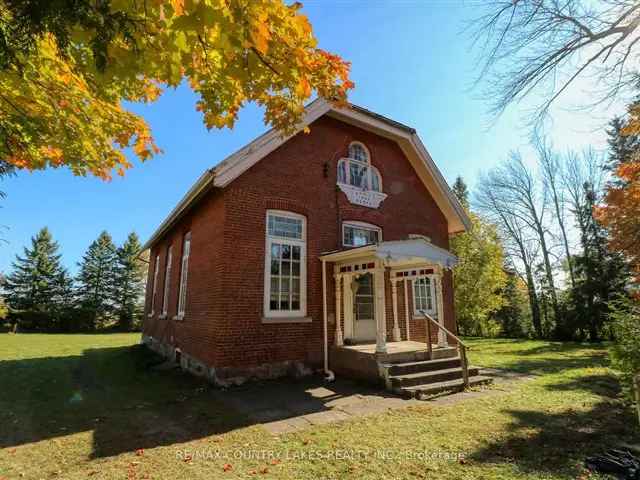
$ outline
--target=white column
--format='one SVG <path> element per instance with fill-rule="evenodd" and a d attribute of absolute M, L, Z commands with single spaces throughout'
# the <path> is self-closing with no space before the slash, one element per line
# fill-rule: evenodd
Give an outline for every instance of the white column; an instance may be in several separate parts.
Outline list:
<path fill-rule="evenodd" d="M 374 272 L 375 302 L 375 313 L 377 329 L 376 342 L 376 353 L 387 353 L 386 342 L 386 323 L 385 300 L 384 296 L 385 288 L 384 268 L 380 260 L 376 260 L 376 266 Z"/>
<path fill-rule="evenodd" d="M 410 339 L 410 312 L 408 300 L 408 290 L 410 285 L 410 281 L 406 278 L 404 281 L 404 301 L 405 309 L 406 331 L 406 340 L 409 341 Z"/>
<path fill-rule="evenodd" d="M 393 326 L 392 335 L 393 341 L 397 342 L 401 340 L 401 334 L 398 323 L 397 288 L 397 282 L 395 278 L 391 278 L 392 297 L 393 319 Z"/>
<path fill-rule="evenodd" d="M 334 276 L 335 280 L 335 321 L 336 325 L 335 334 L 335 346 L 343 346 L 343 336 L 341 326 L 341 304 L 342 306 L 341 293 L 342 292 L 341 285 L 342 275 L 337 274 Z"/>
<path fill-rule="evenodd" d="M 438 321 L 440 325 L 445 326 L 444 321 L 444 306 L 442 288 L 442 271 L 441 268 L 435 276 L 436 297 L 438 316 Z M 447 335 L 439 328 L 438 339 L 438 345 L 441 347 L 446 347 L 448 344 Z"/>

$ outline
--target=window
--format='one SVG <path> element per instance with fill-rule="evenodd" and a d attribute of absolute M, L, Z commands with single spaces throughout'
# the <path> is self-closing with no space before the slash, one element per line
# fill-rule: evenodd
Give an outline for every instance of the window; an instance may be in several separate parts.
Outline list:
<path fill-rule="evenodd" d="M 305 220 L 303 216 L 288 212 L 278 211 L 267 211 L 267 222 L 265 272 L 265 317 L 304 317 L 306 313 L 306 255 Z"/>
<path fill-rule="evenodd" d="M 179 320 L 184 317 L 186 305 L 187 284 L 188 268 L 188 262 L 190 253 L 191 233 L 189 232 L 184 236 L 183 247 L 179 290 L 178 303 L 178 310 L 177 314 Z"/>
<path fill-rule="evenodd" d="M 365 146 L 358 142 L 354 142 L 349 146 L 348 153 L 348 158 L 341 159 L 338 163 L 337 179 L 338 183 L 352 186 L 367 191 L 372 191 L 381 192 L 382 186 L 380 175 L 378 170 L 371 165 L 370 156 Z"/>
<path fill-rule="evenodd" d="M 162 316 L 166 318 L 169 299 L 170 283 L 171 274 L 172 254 L 172 246 L 169 246 L 167 252 L 166 259 L 164 280 L 163 289 Z"/>
<path fill-rule="evenodd" d="M 153 315 L 155 311 L 155 306 L 157 290 L 157 285 L 159 272 L 159 268 L 160 256 L 156 254 L 155 261 L 154 274 L 153 278 L 152 291 L 151 306 L 151 310 L 149 316 Z"/>
<path fill-rule="evenodd" d="M 381 242 L 381 229 L 377 226 L 359 222 L 343 223 L 343 246 L 350 247 L 357 247 Z"/>
<path fill-rule="evenodd" d="M 414 313 L 419 314 L 421 310 L 423 310 L 430 314 L 435 313 L 434 302 L 435 297 L 433 287 L 433 283 L 430 277 L 421 277 L 414 280 Z"/>

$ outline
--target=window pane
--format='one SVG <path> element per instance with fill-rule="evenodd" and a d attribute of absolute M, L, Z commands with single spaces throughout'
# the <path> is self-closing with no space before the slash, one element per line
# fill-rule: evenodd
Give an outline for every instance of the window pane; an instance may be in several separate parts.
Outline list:
<path fill-rule="evenodd" d="M 291 272 L 292 276 L 297 277 L 301 276 L 300 275 L 300 263 L 296 262 L 293 262 L 292 265 L 292 270 Z"/>
<path fill-rule="evenodd" d="M 379 230 L 371 229 L 364 227 L 347 226 L 344 227 L 344 235 L 343 244 L 346 246 L 362 246 L 377 243 L 379 239 Z"/>
<path fill-rule="evenodd" d="M 279 306 L 278 297 L 277 295 L 271 295 L 270 304 L 270 309 L 273 310 L 279 310 Z"/>
<path fill-rule="evenodd" d="M 380 182 L 378 174 L 373 170 L 372 169 L 371 176 L 372 184 L 371 189 L 374 191 L 380 192 L 381 190 L 380 186 Z"/>
<path fill-rule="evenodd" d="M 357 144 L 353 144 L 349 146 L 349 157 L 359 161 L 368 161 L 368 159 L 366 151 L 361 145 Z"/>
<path fill-rule="evenodd" d="M 289 245 L 283 245 L 281 246 L 282 254 L 282 258 L 285 259 L 290 259 L 291 257 L 291 246 Z"/>
<path fill-rule="evenodd" d="M 292 282 L 292 292 L 294 296 L 298 296 L 300 293 L 300 283 L 299 279 L 293 279 Z"/>
<path fill-rule="evenodd" d="M 298 298 L 296 297 L 294 297 L 291 304 L 291 309 L 294 310 L 300 310 L 300 302 Z"/>
<path fill-rule="evenodd" d="M 337 182 L 341 183 L 346 183 L 346 162 L 341 160 L 338 164 Z"/>
<path fill-rule="evenodd" d="M 350 184 L 357 187 L 363 188 L 367 188 L 367 166 L 360 164 L 356 162 L 349 162 L 350 172 Z"/>
<path fill-rule="evenodd" d="M 275 243 L 274 242 L 271 246 L 271 255 L 272 259 L 279 259 L 281 254 L 280 251 L 281 253 L 280 245 Z"/>
<path fill-rule="evenodd" d="M 292 249 L 292 258 L 295 260 L 300 260 L 301 248 L 300 246 L 293 246 Z"/>
<path fill-rule="evenodd" d="M 302 239 L 302 220 L 298 218 L 293 218 L 275 215 L 269 215 L 268 222 L 268 234 L 271 236 L 296 239 Z"/>
<path fill-rule="evenodd" d="M 282 268 L 281 275 L 285 276 L 289 276 L 291 273 L 291 262 L 287 261 L 283 261 L 281 267 L 282 265 Z"/>
<path fill-rule="evenodd" d="M 279 275 L 280 273 L 280 263 L 278 259 L 272 259 L 271 262 L 271 274 L 274 275 Z"/>

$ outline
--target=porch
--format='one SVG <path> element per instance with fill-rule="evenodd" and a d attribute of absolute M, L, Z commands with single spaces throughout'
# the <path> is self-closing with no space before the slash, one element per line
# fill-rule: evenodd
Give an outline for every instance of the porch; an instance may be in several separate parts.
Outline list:
<path fill-rule="evenodd" d="M 451 331 L 456 325 L 450 318 L 450 330 L 445 327 L 443 273 L 454 266 L 457 260 L 450 252 L 435 246 L 422 237 L 409 240 L 386 242 L 323 254 L 320 258 L 323 264 L 323 284 L 325 371 L 330 378 L 336 374 L 380 384 L 397 393 L 419 396 L 423 393 L 444 389 L 457 389 L 488 380 L 477 375 L 477 369 L 468 369 L 464 343 Z M 327 299 L 327 263 L 331 263 L 333 268 L 334 308 L 330 314 Z M 329 336 L 333 339 L 330 347 Z"/>

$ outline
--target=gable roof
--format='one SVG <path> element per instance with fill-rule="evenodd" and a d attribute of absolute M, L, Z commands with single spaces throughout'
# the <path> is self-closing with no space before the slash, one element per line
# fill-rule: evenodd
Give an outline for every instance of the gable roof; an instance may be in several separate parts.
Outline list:
<path fill-rule="evenodd" d="M 338 107 L 322 99 L 316 99 L 307 106 L 304 118 L 295 134 L 283 136 L 276 129 L 271 129 L 231 155 L 211 169 L 206 170 L 156 230 L 143 246 L 143 250 L 147 249 L 181 218 L 191 206 L 197 202 L 206 191 L 213 187 L 224 188 L 250 168 L 320 117 L 326 115 L 393 140 L 399 145 L 447 220 L 450 234 L 464 231 L 470 227 L 470 220 L 450 188 L 414 129 L 376 113 L 352 104 L 346 107 Z"/>

